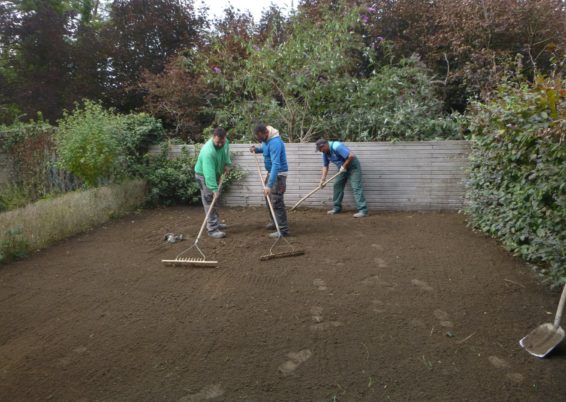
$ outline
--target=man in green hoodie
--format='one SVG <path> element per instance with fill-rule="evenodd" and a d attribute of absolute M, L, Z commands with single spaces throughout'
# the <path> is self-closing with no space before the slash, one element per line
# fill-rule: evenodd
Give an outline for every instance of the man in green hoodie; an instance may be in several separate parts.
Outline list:
<path fill-rule="evenodd" d="M 230 157 L 229 146 L 229 142 L 226 137 L 226 131 L 221 127 L 214 129 L 213 137 L 206 142 L 199 154 L 195 169 L 195 174 L 201 193 L 201 197 L 206 215 L 214 197 L 220 197 L 219 178 L 230 170 L 232 163 Z M 218 201 L 216 201 L 215 205 L 208 218 L 207 227 L 209 236 L 218 239 L 223 238 L 227 235 L 221 230 L 226 228 L 226 225 L 220 223 L 217 209 Z"/>

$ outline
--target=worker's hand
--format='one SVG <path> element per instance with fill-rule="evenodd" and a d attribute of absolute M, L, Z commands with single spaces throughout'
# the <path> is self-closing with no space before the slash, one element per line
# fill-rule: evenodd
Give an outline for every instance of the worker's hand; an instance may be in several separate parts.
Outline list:
<path fill-rule="evenodd" d="M 249 149 L 251 154 L 255 153 L 255 146 L 253 145 L 251 145 Z"/>
<path fill-rule="evenodd" d="M 343 164 L 340 168 L 339 173 L 342 173 L 347 172 L 347 168 L 343 167 L 345 166 Z"/>
<path fill-rule="evenodd" d="M 324 188 L 326 184 L 325 182 L 325 178 L 321 178 L 320 181 L 319 186 L 320 188 Z"/>
<path fill-rule="evenodd" d="M 213 191 L 213 196 L 214 198 L 212 199 L 218 198 L 220 196 L 220 192 L 219 191 L 215 191 L 214 193 Z"/>
<path fill-rule="evenodd" d="M 265 186 L 264 185 L 263 191 L 265 196 L 270 196 L 271 191 L 269 187 Z"/>
<path fill-rule="evenodd" d="M 231 168 L 230 166 L 226 165 L 224 168 L 224 174 L 228 174 L 230 172 Z"/>

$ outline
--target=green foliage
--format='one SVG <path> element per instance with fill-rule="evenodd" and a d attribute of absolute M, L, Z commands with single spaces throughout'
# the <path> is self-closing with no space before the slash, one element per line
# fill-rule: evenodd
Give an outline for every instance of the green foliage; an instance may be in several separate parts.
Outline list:
<path fill-rule="evenodd" d="M 193 204 L 198 201 L 200 194 L 198 185 L 195 178 L 194 168 L 196 163 L 196 157 L 189 154 L 186 148 L 183 148 L 180 156 L 174 159 L 168 159 L 168 143 L 163 143 L 161 147 L 161 152 L 158 157 L 151 159 L 145 175 L 149 187 L 148 198 L 148 202 L 153 205 L 162 205 Z"/>
<path fill-rule="evenodd" d="M 32 201 L 28 191 L 24 187 L 20 185 L 10 184 L 1 186 L 3 187 L 0 190 L 0 212 L 2 212 L 22 207 Z"/>
<path fill-rule="evenodd" d="M 198 148 L 195 151 L 194 155 L 189 153 L 187 148 L 183 147 L 180 155 L 173 160 L 168 157 L 170 143 L 165 142 L 161 144 L 161 152 L 159 156 L 151 158 L 144 175 L 149 187 L 148 198 L 148 203 L 152 205 L 159 205 L 200 204 L 200 190 L 195 177 L 194 168 L 197 162 Z M 225 176 L 222 187 L 224 192 L 230 185 L 244 177 L 245 173 L 239 168 L 235 167 Z"/>
<path fill-rule="evenodd" d="M 66 113 L 60 123 L 56 138 L 60 165 L 82 179 L 89 186 L 94 186 L 102 180 L 117 179 L 140 174 L 143 157 L 149 145 L 161 139 L 164 134 L 161 123 L 149 115 L 141 114 L 119 115 L 110 110 L 105 109 L 99 104 L 86 101 L 83 108 L 76 108 L 72 114 Z"/>
<path fill-rule="evenodd" d="M 13 152 L 15 147 L 24 144 L 29 139 L 48 134 L 52 134 L 54 130 L 53 126 L 43 120 L 42 116 L 39 113 L 37 121 L 22 122 L 18 121 L 11 125 L 0 125 L 0 147 L 5 151 L 9 153 Z"/>
<path fill-rule="evenodd" d="M 0 143 L 3 151 L 7 153 L 10 159 L 10 185 L 0 191 L 5 208 L 19 207 L 24 200 L 34 201 L 55 190 L 51 179 L 53 175 L 53 160 L 54 150 L 53 135 L 55 128 L 44 121 L 39 114 L 38 120 L 25 123 L 18 121 L 10 126 L 0 126 Z"/>
<path fill-rule="evenodd" d="M 267 122 L 279 129 L 289 142 L 306 142 L 324 133 L 354 141 L 385 140 L 393 139 L 414 140 L 438 138 L 452 138 L 457 135 L 456 123 L 443 116 L 442 103 L 436 94 L 434 81 L 428 70 L 416 58 L 406 59 L 396 66 L 387 64 L 387 57 L 378 55 L 386 52 L 387 44 L 382 42 L 379 54 L 373 44 L 366 44 L 360 27 L 359 12 L 356 8 L 347 11 L 340 7 L 336 10 L 327 10 L 316 25 L 306 17 L 296 17 L 290 24 L 292 35 L 282 44 L 269 37 L 261 48 L 241 39 L 241 46 L 248 52 L 244 58 L 228 58 L 229 49 L 221 42 L 217 44 L 217 57 L 209 56 L 208 64 L 219 62 L 219 67 L 205 70 L 208 83 L 218 95 L 213 100 L 210 111 L 215 114 L 217 124 L 232 129 L 232 138 L 247 140 L 251 137 L 250 128 L 259 121 Z"/>
<path fill-rule="evenodd" d="M 87 101 L 82 109 L 78 107 L 70 114 L 66 112 L 59 122 L 59 129 L 56 135 L 57 149 L 60 165 L 82 179 L 89 186 L 95 186 L 102 179 L 111 177 L 119 169 L 120 144 L 118 140 L 123 130 L 123 122 L 113 113 L 104 109 L 100 104 Z"/>
<path fill-rule="evenodd" d="M 125 173 L 129 176 L 139 176 L 141 166 L 144 162 L 144 157 L 148 150 L 150 145 L 159 143 L 163 140 L 165 133 L 160 121 L 145 113 L 121 115 L 120 118 L 123 122 L 123 128 L 118 138 L 122 156 L 122 161 L 121 165 L 126 169 Z"/>
<path fill-rule="evenodd" d="M 467 197 L 468 204 L 466 208 L 473 226 L 502 240 L 506 247 L 527 260 L 539 265 L 542 272 L 555 286 L 566 280 L 566 89 L 561 79 L 547 79 L 537 78 L 533 85 L 507 83 L 502 85 L 494 98 L 485 104 L 474 103 L 469 114 L 469 128 L 472 135 L 471 172 Z"/>
<path fill-rule="evenodd" d="M 17 227 L 16 228 L 12 228 L 6 231 L 2 237 L 2 241 L 0 243 L 0 263 L 8 262 L 12 260 L 21 258 L 26 256 L 29 248 L 29 245 L 25 238 L 23 237 L 21 228 Z"/>

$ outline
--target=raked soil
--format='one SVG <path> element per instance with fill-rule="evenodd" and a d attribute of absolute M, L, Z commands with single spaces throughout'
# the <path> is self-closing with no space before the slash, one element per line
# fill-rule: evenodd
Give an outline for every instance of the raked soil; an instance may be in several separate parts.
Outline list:
<path fill-rule="evenodd" d="M 202 209 L 181 207 L 144 211 L 119 219 L 33 254 L 29 258 L 0 267 L 0 401 L 389 401 L 566 401 L 566 341 L 544 360 L 532 356 L 520 348 L 518 340 L 540 324 L 553 321 L 559 293 L 543 286 L 525 263 L 509 254 L 494 240 L 467 228 L 464 217 L 456 213 L 407 213 L 374 212 L 367 219 L 357 220 L 348 213 L 328 217 L 322 210 L 306 210 L 290 213 L 291 244 L 304 250 L 306 255 L 263 262 L 258 258 L 269 251 L 272 242 L 263 226 L 267 220 L 266 208 L 221 209 L 221 220 L 230 225 L 225 240 L 203 239 L 200 245 L 208 258 L 220 261 L 217 268 L 165 267 L 161 262 L 191 245 L 203 219 Z M 165 232 L 181 233 L 188 239 L 174 244 L 163 241 Z"/>

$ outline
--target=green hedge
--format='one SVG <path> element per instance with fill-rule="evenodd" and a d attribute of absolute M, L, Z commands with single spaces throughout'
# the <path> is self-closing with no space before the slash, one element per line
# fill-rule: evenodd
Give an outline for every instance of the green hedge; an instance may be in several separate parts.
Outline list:
<path fill-rule="evenodd" d="M 534 84 L 503 84 L 491 100 L 483 104 L 474 103 L 468 116 L 472 147 L 471 157 L 472 165 L 467 194 L 467 212 L 474 227 L 500 239 L 509 250 L 538 266 L 545 279 L 556 285 L 566 281 L 566 91 L 563 83 L 559 78 L 549 79 L 537 78 Z"/>

